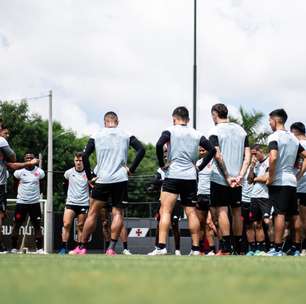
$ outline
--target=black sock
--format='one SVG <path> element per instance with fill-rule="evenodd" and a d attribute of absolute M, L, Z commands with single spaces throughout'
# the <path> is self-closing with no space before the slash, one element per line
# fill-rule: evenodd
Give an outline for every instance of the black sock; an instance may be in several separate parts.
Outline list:
<path fill-rule="evenodd" d="M 35 242 L 36 244 L 36 248 L 39 250 L 43 248 L 43 241 L 42 237 L 38 237 L 39 238 L 36 238 Z"/>
<path fill-rule="evenodd" d="M 123 242 L 123 246 L 124 250 L 128 250 L 128 242 Z"/>
<path fill-rule="evenodd" d="M 223 236 L 224 244 L 223 242 L 223 247 L 222 251 L 228 253 L 230 253 L 232 248 L 231 243 L 231 236 Z"/>
<path fill-rule="evenodd" d="M 165 249 L 166 248 L 166 244 L 160 243 L 158 245 L 159 250 L 160 249 Z"/>
<path fill-rule="evenodd" d="M 242 236 L 234 236 L 234 252 L 237 252 L 235 253 L 240 254 L 242 251 L 242 243 L 243 239 Z"/>
<path fill-rule="evenodd" d="M 87 249 L 87 243 L 80 242 L 79 245 L 79 249 Z"/>
<path fill-rule="evenodd" d="M 115 250 L 115 247 L 117 243 L 117 240 L 111 239 L 110 244 L 108 248 L 109 249 Z"/>
<path fill-rule="evenodd" d="M 68 242 L 64 242 L 63 240 L 62 244 L 62 248 L 66 248 L 64 249 L 68 250 Z"/>
<path fill-rule="evenodd" d="M 18 237 L 17 235 L 17 237 L 15 236 L 13 237 L 12 238 L 12 247 L 13 249 L 17 249 Z"/>
<path fill-rule="evenodd" d="M 192 245 L 191 250 L 194 251 L 200 251 L 200 246 L 196 246 Z"/>
<path fill-rule="evenodd" d="M 304 239 L 302 243 L 302 249 L 306 249 L 306 239 Z"/>
<path fill-rule="evenodd" d="M 275 243 L 274 242 L 270 242 L 269 250 L 270 249 L 276 248 L 275 247 Z"/>
<path fill-rule="evenodd" d="M 257 242 L 257 249 L 260 251 L 265 251 L 266 245 L 265 241 L 260 241 L 262 242 Z"/>
<path fill-rule="evenodd" d="M 105 248 L 108 249 L 110 244 L 110 241 L 105 241 Z"/>
<path fill-rule="evenodd" d="M 204 240 L 200 240 L 199 244 L 200 246 L 200 252 L 204 252 L 205 251 L 204 248 L 204 242 L 205 244 Z"/>
<path fill-rule="evenodd" d="M 212 250 L 215 254 L 216 250 L 215 246 L 210 246 L 209 249 L 210 253 Z"/>
<path fill-rule="evenodd" d="M 283 244 L 282 243 L 278 244 L 276 242 L 274 247 L 277 252 L 282 251 Z"/>
<path fill-rule="evenodd" d="M 297 251 L 295 250 L 299 250 L 299 252 L 301 248 L 301 244 L 300 243 L 292 242 L 291 251 L 292 252 Z"/>
<path fill-rule="evenodd" d="M 256 243 L 257 242 L 249 242 L 249 247 L 250 251 L 255 252 L 257 248 Z"/>

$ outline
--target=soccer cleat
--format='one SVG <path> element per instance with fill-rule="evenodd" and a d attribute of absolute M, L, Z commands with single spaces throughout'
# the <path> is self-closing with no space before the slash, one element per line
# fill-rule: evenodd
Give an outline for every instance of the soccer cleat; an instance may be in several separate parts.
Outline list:
<path fill-rule="evenodd" d="M 10 252 L 10 253 L 15 254 L 19 253 L 17 252 L 19 251 L 15 248 L 12 248 Z"/>
<path fill-rule="evenodd" d="M 228 256 L 231 254 L 228 252 L 224 252 L 221 250 L 220 250 L 214 255 L 219 256 Z"/>
<path fill-rule="evenodd" d="M 167 249 L 165 248 L 163 249 L 155 248 L 155 250 L 154 250 L 147 255 L 150 256 L 158 256 L 167 255 Z"/>
<path fill-rule="evenodd" d="M 282 250 L 278 251 L 275 250 L 275 248 L 273 248 L 265 255 L 270 256 L 285 256 L 285 255 Z"/>
<path fill-rule="evenodd" d="M 209 252 L 208 251 L 207 256 L 215 256 L 216 255 L 214 251 L 213 250 Z"/>
<path fill-rule="evenodd" d="M 48 254 L 42 249 L 37 249 L 35 253 L 36 254 L 43 255 L 44 254 Z"/>
<path fill-rule="evenodd" d="M 292 252 L 292 256 L 297 257 L 301 256 L 301 252 L 299 250 L 295 250 L 297 251 Z"/>
<path fill-rule="evenodd" d="M 197 251 L 191 250 L 189 254 L 189 256 L 200 256 L 200 251 Z"/>
<path fill-rule="evenodd" d="M 68 250 L 67 249 L 63 247 L 63 248 L 60 249 L 58 253 L 60 255 L 64 255 L 68 253 Z"/>
<path fill-rule="evenodd" d="M 301 256 L 306 256 L 306 249 L 303 249 L 301 253 Z"/>
<path fill-rule="evenodd" d="M 266 252 L 258 250 L 256 250 L 254 254 L 254 256 L 266 256 L 267 255 Z"/>
<path fill-rule="evenodd" d="M 116 256 L 117 254 L 116 253 L 113 249 L 109 248 L 109 250 L 108 248 L 105 254 L 107 256 Z"/>
<path fill-rule="evenodd" d="M 175 250 L 175 256 L 181 256 L 182 255 L 180 250 Z"/>
<path fill-rule="evenodd" d="M 128 249 L 124 249 L 122 253 L 124 255 L 132 255 L 132 254 Z"/>
<path fill-rule="evenodd" d="M 248 251 L 250 252 L 247 252 L 246 256 L 254 256 L 256 254 L 252 251 Z"/>
<path fill-rule="evenodd" d="M 84 248 L 80 249 L 78 245 L 76 248 L 70 251 L 69 250 L 69 255 L 79 255 L 79 254 L 83 255 L 87 253 L 87 250 Z"/>
<path fill-rule="evenodd" d="M 0 246 L 0 254 L 7 254 L 8 252 L 8 251 L 5 246 L 1 243 Z"/>

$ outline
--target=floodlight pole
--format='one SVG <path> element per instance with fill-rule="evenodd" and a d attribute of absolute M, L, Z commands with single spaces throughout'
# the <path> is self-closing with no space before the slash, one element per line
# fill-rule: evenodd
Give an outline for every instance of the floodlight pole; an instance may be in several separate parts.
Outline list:
<path fill-rule="evenodd" d="M 49 108 L 48 131 L 48 155 L 47 178 L 47 200 L 46 205 L 44 211 L 45 220 L 44 221 L 44 248 L 45 252 L 49 253 L 53 253 L 53 131 L 52 108 L 52 91 L 49 91 Z"/>
<path fill-rule="evenodd" d="M 197 126 L 197 0 L 194 0 L 194 55 L 193 74 L 193 127 L 196 128 Z"/>

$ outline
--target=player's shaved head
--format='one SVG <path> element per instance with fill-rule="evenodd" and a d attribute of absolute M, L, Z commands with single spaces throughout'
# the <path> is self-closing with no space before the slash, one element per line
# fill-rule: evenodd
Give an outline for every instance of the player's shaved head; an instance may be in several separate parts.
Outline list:
<path fill-rule="evenodd" d="M 305 125 L 301 122 L 296 122 L 292 124 L 290 128 L 291 132 L 294 132 L 292 131 L 299 133 L 301 135 L 305 135 L 306 131 L 305 133 Z"/>
<path fill-rule="evenodd" d="M 175 108 L 172 114 L 172 117 L 178 120 L 183 121 L 187 123 L 189 122 L 189 112 L 187 108 L 183 106 L 181 106 L 176 108 Z"/>

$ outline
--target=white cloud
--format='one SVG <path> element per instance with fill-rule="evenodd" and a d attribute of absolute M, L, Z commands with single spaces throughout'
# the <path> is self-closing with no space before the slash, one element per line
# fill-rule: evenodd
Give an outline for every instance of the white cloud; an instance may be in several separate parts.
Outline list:
<path fill-rule="evenodd" d="M 151 1 L 135 0 L 73 1 L 69 0 L 39 1 L 32 0 L 24 1 L 11 0 L 0 2 L 0 93 L 0 99 L 45 94 L 51 88 L 54 92 L 54 117 L 62 122 L 64 126 L 72 128 L 80 134 L 93 132 L 100 125 L 104 112 L 113 109 L 119 113 L 122 126 L 147 141 L 155 142 L 162 129 L 171 123 L 170 114 L 176 105 L 187 105 L 191 111 L 192 99 L 192 45 L 193 8 L 191 0 L 159 0 Z M 261 110 L 267 113 L 275 107 L 286 107 L 290 116 L 290 121 L 304 119 L 301 113 L 306 110 L 306 74 L 306 44 L 303 33 L 306 23 L 306 3 L 298 0 L 289 1 L 271 0 L 267 1 L 227 0 L 200 0 L 198 4 L 198 25 L 199 113 L 199 127 L 206 135 L 212 124 L 209 112 L 212 104 L 219 101 L 229 104 L 231 109 L 237 109 L 241 103 L 246 108 Z M 31 108 L 46 116 L 46 106 L 31 103 Z"/>

